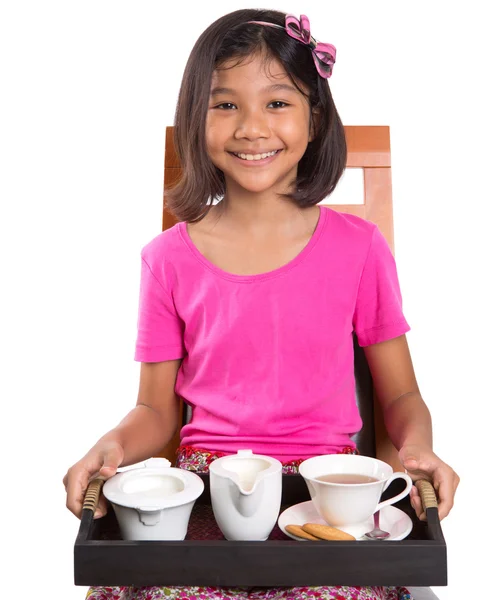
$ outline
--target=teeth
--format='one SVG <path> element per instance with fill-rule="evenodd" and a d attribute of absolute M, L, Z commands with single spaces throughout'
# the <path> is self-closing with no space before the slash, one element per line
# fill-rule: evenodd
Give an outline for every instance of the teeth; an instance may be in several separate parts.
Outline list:
<path fill-rule="evenodd" d="M 244 160 L 252 161 L 257 160 L 266 159 L 264 158 L 270 157 L 276 154 L 279 151 L 272 151 L 272 152 L 260 154 L 252 155 L 253 154 L 234 153 L 235 155 Z"/>

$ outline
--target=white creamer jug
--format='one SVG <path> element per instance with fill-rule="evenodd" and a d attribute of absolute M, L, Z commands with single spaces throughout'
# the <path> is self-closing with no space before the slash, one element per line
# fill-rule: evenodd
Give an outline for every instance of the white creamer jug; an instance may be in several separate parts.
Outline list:
<path fill-rule="evenodd" d="M 275 458 L 253 454 L 252 450 L 239 450 L 236 455 L 227 456 L 217 459 L 210 464 L 210 490 L 212 507 L 217 524 L 227 540 L 266 540 L 276 523 L 280 512 L 282 485 L 282 463 Z"/>

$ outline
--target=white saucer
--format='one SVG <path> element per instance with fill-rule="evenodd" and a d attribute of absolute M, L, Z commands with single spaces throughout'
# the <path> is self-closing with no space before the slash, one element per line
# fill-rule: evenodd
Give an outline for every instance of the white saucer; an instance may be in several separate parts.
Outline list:
<path fill-rule="evenodd" d="M 279 528 L 288 536 L 295 540 L 304 541 L 308 541 L 292 534 L 286 531 L 285 527 L 290 524 L 300 525 L 301 526 L 308 522 L 326 525 L 326 522 L 320 517 L 311 501 L 307 501 L 290 507 L 281 513 L 278 519 Z M 401 510 L 393 506 L 386 506 L 380 512 L 380 528 L 390 533 L 390 536 L 384 541 L 402 540 L 410 534 L 413 526 L 412 521 L 408 515 Z M 347 533 L 352 534 L 357 540 L 366 541 L 368 539 L 362 536 L 373 529 L 373 517 L 361 524 L 352 525 L 341 528 Z"/>

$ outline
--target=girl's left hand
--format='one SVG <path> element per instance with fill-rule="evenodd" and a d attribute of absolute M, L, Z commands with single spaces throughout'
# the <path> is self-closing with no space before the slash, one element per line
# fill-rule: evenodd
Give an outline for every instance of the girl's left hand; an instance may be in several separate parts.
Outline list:
<path fill-rule="evenodd" d="M 454 498 L 460 479 L 453 469 L 443 461 L 431 450 L 415 445 L 408 445 L 402 447 L 399 452 L 399 457 L 402 464 L 414 481 L 421 479 L 425 479 L 431 482 L 435 490 L 438 501 L 438 511 L 440 520 L 444 519 L 449 513 L 454 504 Z M 425 514 L 417 488 L 413 486 L 410 493 L 410 501 L 416 513 L 420 520 L 425 520 Z"/>

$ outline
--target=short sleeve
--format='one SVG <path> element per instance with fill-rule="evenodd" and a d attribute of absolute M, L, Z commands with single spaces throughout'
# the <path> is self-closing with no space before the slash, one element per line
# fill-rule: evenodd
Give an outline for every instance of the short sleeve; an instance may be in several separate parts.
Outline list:
<path fill-rule="evenodd" d="M 353 319 L 353 327 L 359 342 L 362 347 L 392 339 L 406 333 L 410 328 L 402 312 L 402 300 L 395 260 L 385 239 L 377 227 L 374 227 L 373 234 L 366 260 L 361 276 Z"/>
<path fill-rule="evenodd" d="M 183 323 L 177 314 L 171 296 L 154 274 L 145 259 L 142 257 L 137 341 L 136 345 L 135 360 L 142 362 L 159 362 L 183 358 L 185 354 L 183 343 Z"/>

